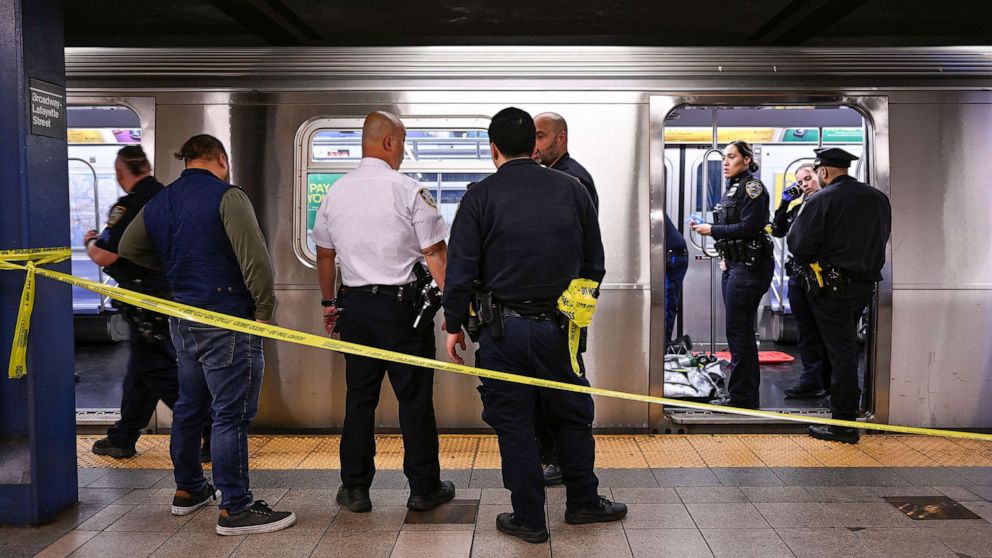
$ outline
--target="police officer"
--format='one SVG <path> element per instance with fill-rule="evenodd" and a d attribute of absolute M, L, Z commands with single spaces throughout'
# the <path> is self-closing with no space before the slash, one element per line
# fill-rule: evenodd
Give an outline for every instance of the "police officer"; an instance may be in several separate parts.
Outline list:
<path fill-rule="evenodd" d="M 787 237 L 790 250 L 801 266 L 807 291 L 813 295 L 812 308 L 832 368 L 831 389 L 831 408 L 834 419 L 855 420 L 859 413 L 861 393 L 858 377 L 858 354 L 857 323 L 864 310 L 872 301 L 876 283 L 882 279 L 881 271 L 885 261 L 885 249 L 891 230 L 891 206 L 885 194 L 849 176 L 847 170 L 857 157 L 839 148 L 815 149 L 814 172 L 825 187 L 808 201 L 794 223 Z M 820 439 L 856 444 L 860 437 L 858 429 L 833 426 L 812 425 L 808 429 L 810 436 Z"/>
<path fill-rule="evenodd" d="M 344 341 L 430 358 L 436 355 L 433 327 L 415 329 L 417 288 L 415 268 L 425 259 L 431 276 L 443 287 L 448 229 L 430 193 L 415 180 L 397 172 L 404 157 L 405 127 L 395 115 L 379 111 L 368 114 L 363 125 L 362 146 L 363 157 L 357 169 L 338 180 L 326 195 L 317 214 L 313 234 L 317 249 L 318 278 L 323 300 L 325 329 L 330 333 L 337 330 Z M 440 480 L 438 435 L 433 405 L 433 370 L 346 354 L 346 408 L 340 447 L 342 485 L 336 500 L 354 513 L 370 512 L 372 506 L 368 491 L 375 472 L 374 418 L 382 382 L 386 372 L 399 402 L 399 418 L 404 441 L 404 472 L 409 480 L 411 495 L 406 505 L 413 510 L 428 510 L 451 500 L 455 494 L 453 482 Z M 340 262 L 343 287 L 336 293 L 336 260 Z"/>
<path fill-rule="evenodd" d="M 532 157 L 538 162 L 548 167 L 572 176 L 580 182 L 589 194 L 598 213 L 599 201 L 594 181 L 589 172 L 577 161 L 571 157 L 568 151 L 568 128 L 566 120 L 559 114 L 552 112 L 543 112 L 534 118 L 536 133 L 535 147 Z M 562 483 L 562 476 L 559 465 L 558 457 L 551 432 L 543 412 L 543 406 L 539 397 L 535 409 L 537 437 L 541 454 L 541 461 L 545 466 L 543 471 L 545 483 L 548 487 Z M 584 368 L 581 352 L 585 351 L 587 335 L 587 330 L 583 330 L 580 342 L 580 353 L 577 357 L 580 367 Z"/>
<path fill-rule="evenodd" d="M 665 326 L 666 348 L 672 343 L 672 337 L 674 326 L 681 304 L 682 287 L 688 266 L 688 255 L 687 246 L 684 238 L 667 214 L 665 214 L 666 234 L 666 247 L 665 286 L 666 306 Z M 691 341 L 687 341 L 686 346 L 691 345 Z M 688 340 L 688 335 L 683 339 Z"/>
<path fill-rule="evenodd" d="M 115 305 L 128 323 L 130 352 L 122 390 L 121 417 L 107 432 L 107 437 L 97 440 L 92 447 L 93 453 L 118 458 L 129 458 L 136 455 L 135 445 L 143 428 L 148 425 L 159 400 L 172 409 L 178 397 L 177 357 L 168 332 L 168 319 L 164 316 L 114 301 Z M 84 238 L 87 254 L 124 288 L 168 298 L 169 286 L 163 273 L 144 268 L 118 255 L 118 246 L 125 230 L 146 203 L 164 187 L 151 173 L 151 165 L 141 146 L 133 145 L 119 149 L 115 162 L 116 179 L 125 193 L 110 210 L 106 227 L 99 234 L 94 230 L 88 231 Z M 209 430 L 206 430 L 201 450 L 201 460 L 209 462 L 210 448 Z"/>
<path fill-rule="evenodd" d="M 587 191 L 574 178 L 540 167 L 531 157 L 535 143 L 535 126 L 529 114 L 517 108 L 507 108 L 493 116 L 489 128 L 492 156 L 498 170 L 466 192 L 453 223 L 444 298 L 448 353 L 453 362 L 462 362 L 457 348 L 465 349 L 463 327 L 468 320 L 474 281 L 481 281 L 479 316 L 485 318 L 480 340 L 480 356 L 486 368 L 585 386 L 590 385 L 584 374 L 571 362 L 570 345 L 558 301 L 577 278 L 600 282 L 605 274 L 603 249 L 595 208 Z M 496 525 L 500 531 L 536 544 L 548 539 L 544 509 L 545 497 L 539 451 L 535 438 L 534 408 L 539 389 L 522 384 L 482 379 L 483 419 L 496 430 L 500 448 L 504 486 L 510 490 L 513 513 L 498 514 Z M 627 507 L 598 496 L 598 480 L 594 472 L 593 403 L 590 395 L 547 389 L 539 391 L 557 447 L 566 491 L 565 522 L 574 524 L 615 521 L 625 516 Z"/>
<path fill-rule="evenodd" d="M 693 230 L 703 235 L 710 235 L 717 240 L 715 247 L 721 255 L 723 297 L 726 311 L 726 335 L 731 356 L 731 376 L 729 380 L 729 397 L 721 398 L 713 403 L 744 408 L 758 408 L 760 375 L 755 329 L 757 311 L 762 297 L 769 287 L 773 271 L 773 257 L 770 240 L 764 231 L 769 216 L 769 196 L 763 184 L 754 175 L 758 169 L 751 146 L 744 141 L 735 141 L 726 146 L 722 171 L 727 181 L 727 189 L 721 201 L 714 209 L 714 224 L 692 223 Z"/>
<path fill-rule="evenodd" d="M 796 385 L 784 390 L 785 398 L 800 399 L 816 399 L 826 396 L 830 385 L 830 365 L 825 353 L 822 340 L 814 318 L 808 296 L 800 283 L 794 257 L 790 257 L 784 265 L 789 276 L 788 287 L 788 296 L 792 314 L 796 321 L 798 332 L 798 344 L 803 367 L 803 371 Z M 796 170 L 796 183 L 783 190 L 781 201 L 773 216 L 772 227 L 772 235 L 779 238 L 785 237 L 802 208 L 814 193 L 820 190 L 820 185 L 812 170 L 813 164 L 805 163 Z"/>

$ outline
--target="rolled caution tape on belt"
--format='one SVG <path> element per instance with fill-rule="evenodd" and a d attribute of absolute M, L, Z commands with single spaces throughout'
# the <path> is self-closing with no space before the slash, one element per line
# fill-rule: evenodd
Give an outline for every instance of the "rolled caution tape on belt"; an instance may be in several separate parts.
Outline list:
<path fill-rule="evenodd" d="M 355 344 L 277 326 L 200 309 L 144 294 L 41 268 L 35 268 L 34 272 L 45 277 L 87 289 L 123 302 L 174 317 L 208 325 L 317 348 L 460 374 L 539 387 L 660 405 L 801 423 L 828 425 L 907 434 L 914 434 L 986 441 L 992 441 L 992 434 L 988 434 L 841 420 L 749 409 L 728 407 L 577 385 L 467 366 Z M 1 268 L 26 270 L 28 267 L 8 263 Z"/>
<path fill-rule="evenodd" d="M 36 266 L 60 262 L 71 257 L 71 250 L 65 246 L 60 248 L 22 249 L 18 250 L 0 251 L 0 270 L 14 270 L 21 269 L 26 271 L 25 281 L 20 300 L 11 349 L 11 354 L 8 366 L 8 378 L 17 379 L 24 377 L 27 373 L 26 359 L 31 317 L 35 295 L 35 282 Z M 26 261 L 23 266 L 11 262 Z"/>
<path fill-rule="evenodd" d="M 587 328 L 591 324 L 597 301 L 596 294 L 599 283 L 590 279 L 576 278 L 571 281 L 568 287 L 557 300 L 557 308 L 568 320 L 567 336 L 568 342 L 568 348 L 572 370 L 577 376 L 581 376 L 582 372 L 578 363 L 578 353 L 582 328 Z"/>

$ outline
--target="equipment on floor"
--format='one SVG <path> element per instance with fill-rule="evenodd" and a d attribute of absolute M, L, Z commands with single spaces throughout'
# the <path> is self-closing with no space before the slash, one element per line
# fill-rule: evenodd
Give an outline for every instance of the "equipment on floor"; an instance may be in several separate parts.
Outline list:
<path fill-rule="evenodd" d="M 720 365 L 729 363 L 706 353 L 694 354 L 669 354 L 665 356 L 664 393 L 666 397 L 681 399 L 697 400 L 707 402 L 712 399 L 727 395 L 727 378 Z"/>
<path fill-rule="evenodd" d="M 778 351 L 759 351 L 759 364 L 788 364 L 795 361 L 795 357 L 786 353 Z M 721 359 L 730 360 L 732 354 L 728 351 L 720 351 L 715 354 Z"/>

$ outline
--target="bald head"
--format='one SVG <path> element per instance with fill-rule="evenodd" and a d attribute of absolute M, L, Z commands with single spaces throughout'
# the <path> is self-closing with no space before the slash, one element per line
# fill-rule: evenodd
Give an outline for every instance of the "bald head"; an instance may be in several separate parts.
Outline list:
<path fill-rule="evenodd" d="M 383 111 L 376 111 L 367 115 L 363 125 L 362 146 L 363 157 L 377 158 L 386 162 L 395 170 L 399 168 L 402 162 L 404 153 L 404 145 L 406 133 L 405 127 L 398 117 L 391 113 Z"/>
<path fill-rule="evenodd" d="M 536 131 L 536 143 L 533 158 L 539 162 L 549 167 L 554 165 L 568 149 L 567 144 L 567 123 L 561 115 L 553 112 L 546 112 L 537 115 L 534 119 Z"/>

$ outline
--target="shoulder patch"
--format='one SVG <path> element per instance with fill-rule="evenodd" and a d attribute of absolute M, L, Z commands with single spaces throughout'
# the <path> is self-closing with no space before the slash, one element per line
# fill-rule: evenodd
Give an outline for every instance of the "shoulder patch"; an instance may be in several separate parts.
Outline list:
<path fill-rule="evenodd" d="M 745 185 L 745 190 L 748 195 L 751 199 L 757 199 L 761 195 L 764 190 L 762 185 L 759 181 L 754 180 L 748 181 Z"/>
<path fill-rule="evenodd" d="M 429 191 L 425 188 L 421 188 L 418 193 L 423 200 L 433 209 L 437 210 L 437 204 Z"/>
<path fill-rule="evenodd" d="M 124 205 L 114 205 L 109 214 L 107 224 L 108 227 L 112 227 L 118 223 L 125 214 L 127 209 Z"/>

